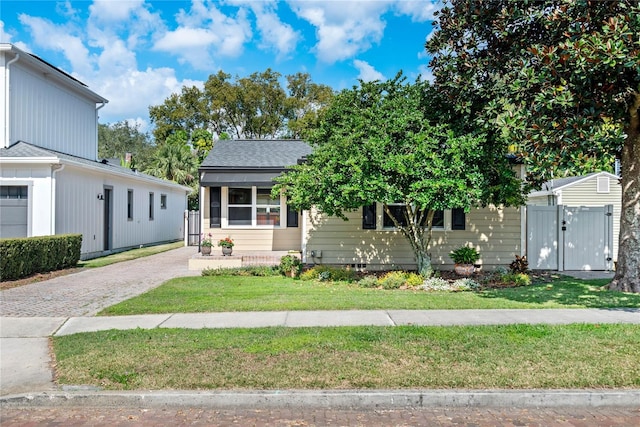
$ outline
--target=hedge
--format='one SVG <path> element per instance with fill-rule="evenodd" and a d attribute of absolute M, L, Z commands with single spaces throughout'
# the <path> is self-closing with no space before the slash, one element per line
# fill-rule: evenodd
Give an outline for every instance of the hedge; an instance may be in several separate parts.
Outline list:
<path fill-rule="evenodd" d="M 0 281 L 13 280 L 23 278 L 33 274 L 59 270 L 76 266 L 80 258 L 82 234 L 69 234 L 67 235 L 43 236 L 36 237 L 0 239 Z"/>

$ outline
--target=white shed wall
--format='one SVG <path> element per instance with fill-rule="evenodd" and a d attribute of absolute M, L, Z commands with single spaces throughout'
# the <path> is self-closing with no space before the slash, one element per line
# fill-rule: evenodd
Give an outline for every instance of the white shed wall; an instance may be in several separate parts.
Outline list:
<path fill-rule="evenodd" d="M 19 61 L 10 66 L 10 106 L 9 110 L 10 144 L 20 141 L 24 141 L 45 148 L 89 159 L 95 160 L 97 155 L 97 115 L 95 102 L 80 95 L 59 83 L 50 79 L 44 74 L 28 68 Z"/>
<path fill-rule="evenodd" d="M 104 233 L 104 200 L 98 200 L 98 194 L 104 194 L 105 187 L 112 189 L 112 250 L 169 241 L 180 240 L 184 237 L 184 212 L 186 208 L 186 192 L 182 190 L 145 181 L 116 176 L 97 171 L 92 171 L 67 165 L 63 171 L 58 173 L 56 183 L 56 234 L 79 233 L 83 234 L 82 255 L 86 258 L 103 252 L 105 246 Z M 127 191 L 133 189 L 134 198 L 133 211 L 133 220 L 129 220 L 127 214 Z M 149 219 L 149 192 L 154 192 L 154 220 Z M 160 209 L 161 194 L 167 195 L 167 209 Z"/>

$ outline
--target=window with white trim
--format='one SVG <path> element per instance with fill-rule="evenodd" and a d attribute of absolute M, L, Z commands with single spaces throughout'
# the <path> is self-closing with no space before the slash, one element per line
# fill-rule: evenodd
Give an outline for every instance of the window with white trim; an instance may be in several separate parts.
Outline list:
<path fill-rule="evenodd" d="M 257 188 L 256 217 L 256 225 L 260 226 L 265 225 L 280 226 L 280 213 L 281 211 L 279 198 L 274 200 L 271 196 L 271 188 Z"/>
<path fill-rule="evenodd" d="M 252 225 L 252 188 L 228 188 L 228 225 Z"/>
<path fill-rule="evenodd" d="M 233 226 L 266 228 L 283 226 L 282 216 L 283 208 L 283 204 L 280 197 L 274 199 L 271 196 L 271 188 L 254 186 L 252 187 L 227 187 L 226 206 L 222 208 L 226 211 L 226 222 L 223 226 L 235 227 Z"/>

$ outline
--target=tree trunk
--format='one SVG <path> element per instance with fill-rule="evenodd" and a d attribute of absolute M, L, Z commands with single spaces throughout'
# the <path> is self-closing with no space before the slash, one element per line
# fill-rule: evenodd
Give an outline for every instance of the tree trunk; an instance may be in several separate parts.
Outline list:
<path fill-rule="evenodd" d="M 613 280 L 609 285 L 609 289 L 619 291 L 640 293 L 640 119 L 639 115 L 640 101 L 640 94 L 636 94 L 635 101 L 630 109 L 630 120 L 629 127 L 625 129 L 627 136 L 625 140 L 621 155 L 622 210 L 621 215 L 618 257 L 615 275 Z"/>
<path fill-rule="evenodd" d="M 433 273 L 431 258 L 427 253 L 421 252 L 423 253 L 417 253 L 415 254 L 417 262 L 417 267 L 418 273 L 424 277 L 430 277 Z"/>

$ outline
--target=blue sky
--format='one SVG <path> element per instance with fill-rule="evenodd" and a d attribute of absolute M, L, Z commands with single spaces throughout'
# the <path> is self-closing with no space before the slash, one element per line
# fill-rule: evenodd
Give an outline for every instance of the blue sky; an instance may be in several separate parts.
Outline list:
<path fill-rule="evenodd" d="M 73 75 L 111 102 L 100 111 L 100 123 L 128 120 L 138 123 L 143 131 L 149 130 L 148 106 L 161 104 L 172 92 L 179 92 L 184 85 L 201 86 L 208 76 L 221 70 L 232 75 L 241 77 L 270 68 L 284 75 L 307 71 L 314 82 L 328 85 L 337 90 L 352 87 L 359 80 L 389 79 L 401 70 L 412 79 L 420 76 L 431 78 L 424 43 L 432 28 L 433 15 L 440 3 L 429 0 L 298 0 L 280 1 L 262 0 L 178 1 L 156 0 L 97 0 L 91 1 L 3 0 L 0 4 L 0 40 L 32 53 Z"/>

